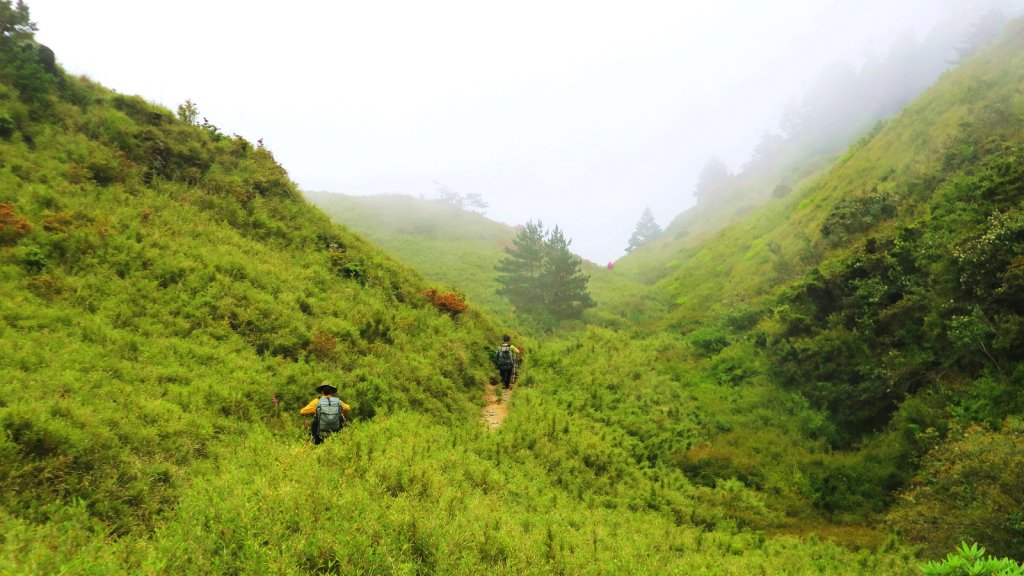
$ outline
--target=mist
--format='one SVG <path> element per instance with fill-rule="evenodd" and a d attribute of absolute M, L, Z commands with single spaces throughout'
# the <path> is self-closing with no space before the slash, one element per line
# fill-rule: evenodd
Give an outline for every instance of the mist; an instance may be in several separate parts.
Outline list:
<path fill-rule="evenodd" d="M 714 155 L 739 172 L 765 134 L 779 132 L 785 109 L 823 87 L 822 76 L 839 64 L 855 71 L 882 59 L 900 42 L 933 43 L 939 63 L 955 59 L 950 46 L 979 16 L 994 7 L 1016 14 L 1020 2 L 948 0 L 816 0 L 598 3 L 577 1 L 494 4 L 467 1 L 342 3 L 210 2 L 29 0 L 38 40 L 52 48 L 68 72 L 85 75 L 124 94 L 138 94 L 173 110 L 188 98 L 198 104 L 201 115 L 226 133 L 263 141 L 303 190 L 361 194 L 394 193 L 433 197 L 439 183 L 463 194 L 480 194 L 489 204 L 487 217 L 512 225 L 532 219 L 563 227 L 577 253 L 599 264 L 622 256 L 636 221 L 648 205 L 662 226 L 695 203 L 693 192 L 701 168 Z"/>

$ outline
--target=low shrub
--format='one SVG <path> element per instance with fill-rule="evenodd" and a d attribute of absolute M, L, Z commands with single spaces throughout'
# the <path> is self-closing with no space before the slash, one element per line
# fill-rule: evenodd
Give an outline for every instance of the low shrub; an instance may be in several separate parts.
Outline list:
<path fill-rule="evenodd" d="M 434 307 L 443 312 L 450 314 L 453 318 L 464 312 L 468 309 L 468 305 L 461 296 L 455 293 L 441 293 L 435 288 L 420 291 L 420 294 L 424 295 Z"/>
<path fill-rule="evenodd" d="M 0 245 L 10 245 L 15 243 L 21 238 L 28 234 L 32 230 L 32 226 L 24 216 L 20 216 L 16 211 L 14 204 L 10 202 L 0 202 Z"/>
<path fill-rule="evenodd" d="M 932 561 L 920 567 L 925 576 L 1024 576 L 1024 567 L 1009 558 L 997 558 L 993 556 L 985 556 L 986 549 L 975 543 L 969 546 L 964 541 L 954 553 L 949 553 L 944 561 Z"/>

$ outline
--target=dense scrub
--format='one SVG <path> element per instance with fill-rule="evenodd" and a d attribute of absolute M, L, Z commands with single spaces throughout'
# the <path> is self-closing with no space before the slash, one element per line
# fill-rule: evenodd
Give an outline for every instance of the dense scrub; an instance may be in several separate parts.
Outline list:
<path fill-rule="evenodd" d="M 545 352 L 528 389 L 520 390 L 505 432 L 568 491 L 609 505 L 643 508 L 704 526 L 735 525 L 742 530 L 807 531 L 824 519 L 837 525 L 882 525 L 939 556 L 965 538 L 980 540 L 997 553 L 1018 555 L 1020 495 L 1015 491 L 1013 449 L 992 453 L 992 435 L 1007 435 L 1020 411 L 1021 345 L 1018 273 L 1020 253 L 1020 143 L 1019 33 L 1012 33 L 1003 45 L 966 63 L 899 116 L 869 132 L 827 172 L 776 198 L 765 210 L 750 213 L 712 239 L 688 243 L 659 264 L 644 263 L 647 275 L 658 268 L 663 278 L 652 286 L 639 285 L 630 259 L 652 259 L 641 249 L 614 271 L 592 270 L 594 296 L 602 306 L 588 313 L 589 321 L 611 328 L 572 334 Z M 987 481 L 982 491 L 962 494 L 969 473 L 982 471 Z M 964 503 L 961 511 L 944 515 L 941 503 L 952 497 Z M 953 452 L 967 459 L 953 468 L 948 459 Z M 841 539 L 859 542 L 849 531 Z"/>
<path fill-rule="evenodd" d="M 1020 113 L 1019 35 L 951 76 L 920 103 L 858 144 L 830 174 L 723 232 L 715 241 L 675 254 L 659 284 L 647 288 L 607 271 L 589 327 L 522 341 L 527 360 L 506 425 L 492 434 L 477 422 L 490 344 L 500 333 L 475 307 L 475 292 L 488 284 L 476 269 L 468 308 L 460 293 L 435 287 L 306 204 L 268 150 L 63 73 L 31 50 L 0 64 L 0 355 L 0 573 L 279 574 L 403 573 L 915 574 L 919 561 L 901 539 L 938 557 L 969 537 L 1001 555 L 1021 556 L 1020 384 Z M 332 379 L 355 411 L 353 425 L 318 448 L 310 445 L 297 411 L 322 379 Z"/>
<path fill-rule="evenodd" d="M 0 170 L 0 384 L 0 571 L 7 573 L 604 573 L 608 570 L 713 574 L 852 566 L 875 573 L 899 573 L 906 559 L 850 552 L 833 544 L 773 538 L 726 522 L 725 504 L 694 505 L 691 496 L 651 496 L 654 484 L 610 446 L 617 433 L 581 452 L 578 435 L 558 436 L 570 420 L 556 416 L 552 451 L 530 441 L 549 421 L 490 435 L 475 420 L 487 370 L 485 344 L 496 332 L 457 296 L 440 292 L 306 204 L 268 151 L 208 125 L 194 126 L 153 105 L 50 70 L 34 69 L 39 90 L 27 95 L 6 74 L 0 87 L 0 117 L 5 117 Z M 356 416 L 350 429 L 314 450 L 296 411 L 325 377 L 334 380 Z M 579 467 L 600 466 L 598 474 L 572 479 Z M 523 414 L 528 417 L 531 394 L 523 388 Z M 564 414 L 558 394 L 544 401 Z M 567 453 L 579 458 L 556 465 L 553 458 Z"/>
<path fill-rule="evenodd" d="M 613 572 L 676 574 L 914 574 L 909 555 L 854 553 L 828 542 L 698 526 L 639 508 L 615 507 L 598 501 L 586 502 L 549 480 L 541 463 L 532 463 L 527 449 L 511 448 L 499 434 L 446 428 L 422 416 L 403 413 L 354 427 L 315 450 L 260 431 L 238 441 L 232 456 L 216 467 L 205 468 L 184 491 L 179 503 L 162 521 L 152 538 L 107 540 L 79 506 L 65 507 L 48 524 L 35 526 L 16 518 L 3 518 L 2 567 L 10 573 L 94 573 L 185 574 L 236 573 L 312 574 L 393 573 L 602 574 Z"/>
<path fill-rule="evenodd" d="M 478 313 L 451 317 L 430 305 L 421 278 L 308 206 L 269 151 L 206 126 L 193 126 L 138 98 L 119 95 L 61 72 L 6 58 L 0 66 L 0 117 L 10 120 L 0 144 L 0 410 L 0 507 L 6 522 L 50 527 L 69 514 L 104 536 L 154 532 L 202 470 L 218 465 L 251 430 L 275 430 L 312 396 L 315 383 L 331 378 L 362 421 L 410 408 L 439 422 L 464 422 L 474 416 L 484 375 L 482 347 L 491 334 Z M 301 436 L 289 425 L 286 438 Z"/>
<path fill-rule="evenodd" d="M 680 250 L 648 294 L 672 309 L 669 316 L 647 322 L 647 328 L 678 335 L 703 361 L 697 364 L 710 381 L 744 388 L 766 386 L 797 392 L 825 420 L 809 437 L 822 440 L 834 451 L 817 466 L 800 465 L 802 477 L 817 477 L 808 493 L 817 509 L 834 518 L 868 519 L 900 502 L 889 525 L 938 554 L 971 537 L 988 544 L 995 553 L 1019 555 L 1017 514 L 1024 502 L 1015 491 L 1014 464 L 974 445 L 990 437 L 981 433 L 961 435 L 956 430 L 1012 431 L 1024 405 L 1019 385 L 1024 379 L 1024 309 L 1020 305 L 1021 215 L 1022 113 L 1020 54 L 1024 46 L 1018 22 L 1000 46 L 965 63 L 897 117 L 859 141 L 827 174 L 697 246 Z M 949 497 L 965 477 L 928 463 L 945 457 L 955 445 L 966 469 L 984 468 L 991 477 L 991 493 L 967 497 L 970 521 L 935 516 L 935 501 L 920 496 Z M 712 446 L 734 445 L 735 431 L 712 434 Z M 757 451 L 748 438 L 734 460 L 749 461 Z M 726 467 L 716 477 L 744 476 Z"/>

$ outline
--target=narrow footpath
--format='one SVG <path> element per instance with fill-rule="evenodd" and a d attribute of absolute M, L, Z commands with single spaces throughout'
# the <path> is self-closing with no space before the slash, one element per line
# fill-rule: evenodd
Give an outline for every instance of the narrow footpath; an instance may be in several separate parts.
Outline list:
<path fill-rule="evenodd" d="M 508 413 L 508 406 L 512 393 L 511 389 L 502 389 L 499 384 L 493 383 L 489 383 L 485 385 L 487 402 L 483 409 L 483 419 L 486 423 L 489 430 L 493 430 L 501 426 L 504 422 Z"/>

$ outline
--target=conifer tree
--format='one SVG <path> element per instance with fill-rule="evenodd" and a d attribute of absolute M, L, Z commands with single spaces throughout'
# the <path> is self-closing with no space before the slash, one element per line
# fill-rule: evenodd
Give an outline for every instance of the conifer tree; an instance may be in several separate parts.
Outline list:
<path fill-rule="evenodd" d="M 506 256 L 497 266 L 499 287 L 498 294 L 507 297 L 516 308 L 528 314 L 549 316 L 555 319 L 565 319 L 579 316 L 586 309 L 595 305 L 586 289 L 590 278 L 580 271 L 582 260 L 569 250 L 571 242 L 557 226 L 551 231 L 547 231 L 540 222 L 535 223 L 531 221 L 524 226 L 513 240 L 513 246 L 506 248 Z"/>
<path fill-rule="evenodd" d="M 18 0 L 17 4 L 13 4 L 8 0 L 0 0 L 0 40 L 5 41 L 9 39 L 17 41 L 31 40 L 37 29 L 35 23 L 30 20 L 28 8 L 22 0 Z"/>
<path fill-rule="evenodd" d="M 33 36 L 38 27 L 30 18 L 28 6 L 21 0 L 13 4 L 10 0 L 0 0 L 0 81 L 15 88 L 21 101 L 33 107 L 33 114 L 38 115 L 49 108 L 48 99 L 59 73 L 52 50 L 37 43 Z"/>
<path fill-rule="evenodd" d="M 699 203 L 704 202 L 713 201 L 721 194 L 733 177 L 732 173 L 724 162 L 716 156 L 708 161 L 700 173 L 697 185 L 693 193 Z"/>
<path fill-rule="evenodd" d="M 646 207 L 640 219 L 637 224 L 634 232 L 629 240 L 629 244 L 626 249 L 627 252 L 631 252 L 641 245 L 651 240 L 660 235 L 662 231 L 661 227 L 657 224 L 649 207 Z"/>
<path fill-rule="evenodd" d="M 499 295 L 505 296 L 517 309 L 527 310 L 543 301 L 543 289 L 541 285 L 545 247 L 545 233 L 542 223 L 529 221 L 517 234 L 513 241 L 513 247 L 505 247 L 506 257 L 497 265 L 498 281 L 502 287 L 497 291 Z"/>
<path fill-rule="evenodd" d="M 570 251 L 571 240 L 566 239 L 559 227 L 555 227 L 548 236 L 545 247 L 546 256 L 543 271 L 547 312 L 556 319 L 565 319 L 579 317 L 585 309 L 595 306 L 586 288 L 590 278 L 580 270 L 582 260 Z"/>
<path fill-rule="evenodd" d="M 990 10 L 981 16 L 978 20 L 974 22 L 960 46 L 956 47 L 958 55 L 958 62 L 961 62 L 993 43 L 998 39 L 1009 19 L 1002 11 L 996 8 Z"/>

